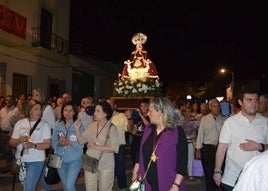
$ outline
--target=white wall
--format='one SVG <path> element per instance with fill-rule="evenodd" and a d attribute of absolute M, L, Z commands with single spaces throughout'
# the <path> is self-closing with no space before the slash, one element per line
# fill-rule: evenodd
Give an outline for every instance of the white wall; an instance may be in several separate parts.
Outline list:
<path fill-rule="evenodd" d="M 6 74 L 6 94 L 12 94 L 12 79 L 13 73 L 16 73 L 33 76 L 33 88 L 41 88 L 46 94 L 47 88 L 47 79 L 48 77 L 57 79 L 62 80 L 66 80 L 67 90 L 71 92 L 72 76 L 72 70 L 68 63 L 61 63 L 53 62 L 49 60 L 39 57 L 33 55 L 24 51 L 21 51 L 17 49 L 4 47 L 0 45 L 0 57 L 3 62 L 7 63 Z"/>
<path fill-rule="evenodd" d="M 5 6 L 23 16 L 27 18 L 27 28 L 26 33 L 27 33 L 26 37 L 28 45 L 32 43 L 31 42 L 32 27 L 39 27 L 40 25 L 41 7 L 42 7 L 52 13 L 53 17 L 53 21 L 52 32 L 58 35 L 67 40 L 69 40 L 69 30 L 70 10 L 71 0 L 7 0 L 4 5 Z"/>

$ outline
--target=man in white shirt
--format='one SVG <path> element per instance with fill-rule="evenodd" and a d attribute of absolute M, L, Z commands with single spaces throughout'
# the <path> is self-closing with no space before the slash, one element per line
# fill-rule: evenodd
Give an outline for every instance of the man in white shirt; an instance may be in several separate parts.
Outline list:
<path fill-rule="evenodd" d="M 6 169 L 1 172 L 3 173 L 8 172 L 10 168 L 10 163 L 13 157 L 11 148 L 9 144 L 9 140 L 13 130 L 13 127 L 16 121 L 16 116 L 18 112 L 18 108 L 14 105 L 14 100 L 12 96 L 10 95 L 9 95 L 5 97 L 5 107 L 0 110 L 0 125 L 1 129 L 0 132 L 1 136 L 1 140 L 0 144 L 1 146 L 1 150 L 5 158 L 7 165 Z"/>
<path fill-rule="evenodd" d="M 226 117 L 225 117 L 221 115 L 220 104 L 218 100 L 216 99 L 211 99 L 209 102 L 209 107 L 210 113 L 206 115 L 201 118 L 200 124 L 196 141 L 196 149 L 195 154 L 196 158 L 201 159 L 204 171 L 206 184 L 206 190 L 209 191 L 213 191 L 217 189 L 217 185 L 215 184 L 213 180 L 213 176 L 215 161 L 215 156 L 216 150 L 218 143 L 219 134 Z"/>
<path fill-rule="evenodd" d="M 238 101 L 241 106 L 241 111 L 236 114 L 231 116 L 225 121 L 220 133 L 219 143 L 216 154 L 214 175 L 213 178 L 216 184 L 218 185 L 222 184 L 225 191 L 232 191 L 242 169 L 248 161 L 258 154 L 264 150 L 264 144 L 267 144 L 268 131 L 268 127 L 267 118 L 258 113 L 257 114 L 258 104 L 258 94 L 256 88 L 252 87 L 245 87 L 240 93 L 238 97 Z M 225 163 L 225 167 L 223 177 L 221 169 L 225 156 L 226 155 Z"/>

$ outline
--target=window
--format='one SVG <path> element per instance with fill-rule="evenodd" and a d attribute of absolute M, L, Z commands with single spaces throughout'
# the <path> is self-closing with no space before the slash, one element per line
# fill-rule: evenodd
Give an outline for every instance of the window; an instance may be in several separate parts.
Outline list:
<path fill-rule="evenodd" d="M 13 81 L 12 86 L 13 94 L 14 98 L 16 98 L 20 96 L 21 94 L 25 94 L 26 96 L 30 94 L 31 94 L 32 90 L 32 76 L 22 75 L 24 74 L 13 73 Z"/>

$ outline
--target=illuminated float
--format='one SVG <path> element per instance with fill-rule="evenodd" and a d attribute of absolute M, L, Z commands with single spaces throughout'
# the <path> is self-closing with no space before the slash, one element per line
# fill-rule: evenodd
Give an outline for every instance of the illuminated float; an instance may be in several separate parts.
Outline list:
<path fill-rule="evenodd" d="M 137 107 L 137 104 L 142 98 L 147 97 L 162 96 L 162 84 L 159 79 L 158 73 L 154 64 L 150 59 L 147 51 L 144 49 L 143 44 L 145 44 L 147 40 L 147 36 L 142 33 L 136 33 L 132 38 L 132 43 L 136 46 L 134 50 L 131 54 L 129 59 L 125 61 L 122 73 L 118 75 L 118 79 L 114 81 L 113 91 L 113 95 L 117 102 L 119 107 L 122 108 Z"/>

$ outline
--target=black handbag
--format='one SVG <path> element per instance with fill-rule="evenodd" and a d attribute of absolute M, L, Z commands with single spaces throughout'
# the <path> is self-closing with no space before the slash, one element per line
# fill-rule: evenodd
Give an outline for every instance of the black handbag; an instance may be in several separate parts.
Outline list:
<path fill-rule="evenodd" d="M 57 168 L 54 168 L 46 165 L 44 171 L 45 169 L 45 174 L 44 179 L 45 177 L 45 182 L 50 185 L 53 184 L 58 184 L 60 181 L 60 179 Z"/>

